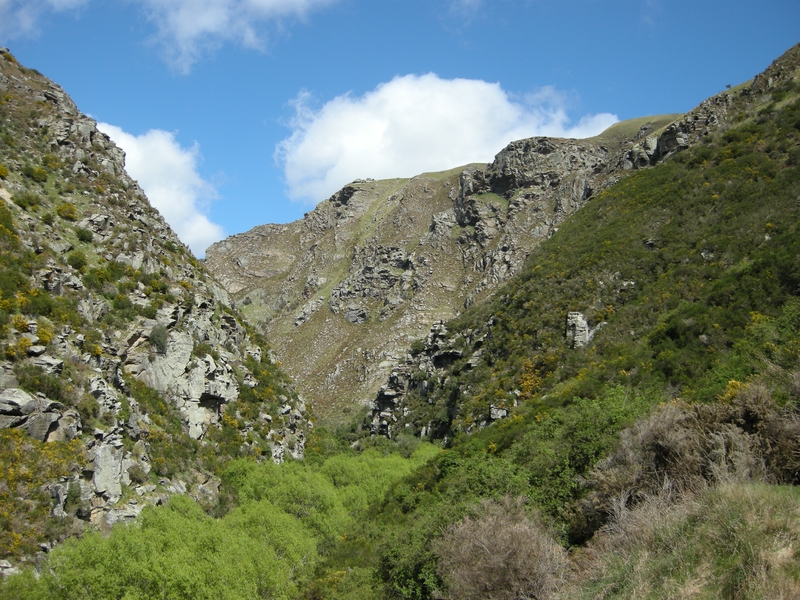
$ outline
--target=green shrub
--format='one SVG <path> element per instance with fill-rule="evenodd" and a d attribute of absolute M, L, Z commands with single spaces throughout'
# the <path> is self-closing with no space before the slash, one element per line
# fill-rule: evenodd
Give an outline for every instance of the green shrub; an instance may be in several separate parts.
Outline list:
<path fill-rule="evenodd" d="M 54 400 L 67 404 L 72 404 L 74 401 L 74 390 L 72 386 L 58 376 L 46 373 L 41 367 L 29 364 L 23 364 L 15 367 L 15 373 L 17 377 L 21 388 L 32 393 L 40 392 L 50 399 Z"/>
<path fill-rule="evenodd" d="M 53 214 L 51 213 L 45 213 L 41 218 L 42 222 L 47 225 L 51 225 L 55 222 L 55 218 Z"/>
<path fill-rule="evenodd" d="M 151 303 L 144 307 L 137 306 L 137 312 L 142 316 L 148 319 L 155 319 L 157 315 L 157 307 L 152 303 Z"/>
<path fill-rule="evenodd" d="M 87 259 L 84 253 L 80 250 L 76 250 L 69 253 L 67 257 L 67 263 L 73 268 L 80 271 L 85 267 L 87 263 Z"/>
<path fill-rule="evenodd" d="M 149 336 L 149 340 L 152 347 L 160 354 L 166 354 L 168 338 L 168 332 L 165 326 L 161 324 L 156 324 L 151 330 Z"/>
<path fill-rule="evenodd" d="M 29 165 L 22 168 L 22 174 L 36 182 L 43 183 L 47 181 L 48 175 L 46 170 L 40 167 L 34 167 Z"/>
<path fill-rule="evenodd" d="M 56 211 L 59 216 L 64 219 L 70 221 L 75 221 L 78 219 L 78 215 L 77 208 L 74 203 L 68 202 L 63 202 L 57 206 Z"/>
<path fill-rule="evenodd" d="M 134 484 L 142 484 L 146 483 L 149 479 L 148 475 L 140 465 L 137 463 L 132 466 L 128 468 L 127 472 L 131 480 Z"/>
<path fill-rule="evenodd" d="M 126 295 L 119 294 L 114 297 L 112 304 L 113 308 L 118 311 L 126 311 L 132 309 L 133 305 L 131 301 Z"/>
<path fill-rule="evenodd" d="M 89 269 L 87 273 L 83 276 L 83 281 L 86 286 L 93 290 L 103 290 L 104 284 L 109 283 L 118 285 L 123 278 L 133 276 L 135 273 L 132 268 L 125 264 L 115 261 L 111 261 L 106 263 L 101 267 Z"/>
<path fill-rule="evenodd" d="M 418 355 L 425 350 L 425 339 L 419 339 L 412 342 L 410 349 L 410 353 L 414 356 Z"/>
<path fill-rule="evenodd" d="M 18 598 L 51 598 L 55 600 L 71 598 L 221 598 L 296 598 L 298 581 L 308 577 L 319 560 L 313 536 L 294 519 L 267 503 L 237 510 L 224 520 L 216 520 L 206 515 L 197 503 L 185 496 L 173 496 L 166 506 L 145 509 L 137 526 L 115 528 L 108 538 L 99 533 L 86 534 L 81 540 L 72 539 L 60 546 L 49 556 L 44 575 L 37 579 L 24 576 L 11 579 L 3 588 L 15 592 Z"/>
<path fill-rule="evenodd" d="M 81 228 L 76 229 L 76 236 L 79 241 L 87 243 L 93 241 L 93 233 L 87 229 Z"/>
<path fill-rule="evenodd" d="M 30 208 L 35 210 L 41 203 L 41 199 L 37 194 L 30 192 L 21 192 L 16 194 L 12 197 L 12 201 L 18 206 L 26 210 Z"/>
<path fill-rule="evenodd" d="M 61 165 L 61 161 L 55 156 L 48 154 L 42 158 L 43 165 L 49 169 L 53 170 L 59 168 Z"/>
<path fill-rule="evenodd" d="M 214 360 L 219 360 L 219 353 L 209 344 L 203 342 L 195 344 L 192 354 L 197 357 L 203 358 L 207 355 L 211 355 Z"/>
<path fill-rule="evenodd" d="M 79 402 L 76 407 L 84 427 L 88 427 L 97 417 L 99 414 L 99 405 L 96 399 L 92 396 L 86 393 Z"/>
<path fill-rule="evenodd" d="M 0 512 L 2 519 L 0 530 L 0 554 L 4 559 L 30 555 L 40 551 L 38 544 L 46 540 L 47 529 L 54 526 L 51 514 L 52 500 L 46 485 L 65 477 L 86 464 L 83 443 L 77 439 L 70 442 L 37 442 L 20 429 L 0 429 Z"/>
<path fill-rule="evenodd" d="M 0 164 L 0 179 L 5 179 L 10 175 L 9 170 L 7 166 L 3 164 Z"/>

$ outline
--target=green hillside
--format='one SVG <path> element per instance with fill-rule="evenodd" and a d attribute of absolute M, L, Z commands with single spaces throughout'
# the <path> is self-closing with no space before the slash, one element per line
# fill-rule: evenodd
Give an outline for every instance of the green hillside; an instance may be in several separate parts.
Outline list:
<path fill-rule="evenodd" d="M 726 598 L 791 598 L 800 596 L 800 288 L 800 47 L 795 47 L 764 76 L 717 99 L 726 109 L 727 123 L 653 167 L 632 172 L 591 200 L 530 254 L 523 270 L 488 300 L 444 325 L 439 336 L 409 349 L 413 378 L 390 438 L 371 434 L 371 415 L 333 431 L 311 427 L 303 459 L 279 465 L 245 456 L 220 464 L 221 491 L 215 506 L 203 508 L 183 495 L 144 510 L 135 526 L 117 526 L 106 536 L 90 533 L 54 548 L 35 567 L 0 581 L 0 598 L 301 598 L 309 599 Z M 590 336 L 581 342 L 566 329 L 569 313 L 581 313 Z M 15 224 L 0 214 L 9 232 Z"/>
<path fill-rule="evenodd" d="M 450 449 L 394 490 L 358 543 L 369 548 L 350 548 L 355 556 L 378 556 L 372 563 L 390 597 L 433 598 L 445 583 L 436 542 L 448 525 L 473 510 L 483 497 L 526 496 L 565 545 L 583 544 L 614 515 L 612 499 L 624 496 L 623 507 L 631 511 L 639 501 L 659 494 L 659 484 L 673 480 L 676 498 L 728 479 L 796 484 L 798 480 L 800 369 L 800 105 L 797 82 L 791 80 L 759 103 L 743 93 L 732 107 L 734 125 L 660 165 L 629 176 L 582 209 L 530 257 L 526 269 L 488 303 L 447 323 L 448 335 L 435 343 L 459 358 L 438 376 L 415 382 L 396 430 L 419 434 L 425 426 Z M 675 422 L 692 422 L 692 428 L 654 427 L 634 445 L 642 455 L 618 468 L 597 471 L 598 462 L 619 446 L 619 432 L 653 412 L 656 424 L 670 406 L 681 411 Z M 571 311 L 582 311 L 596 333 L 587 347 L 571 348 L 565 339 L 565 317 Z M 485 427 L 491 407 L 508 410 L 510 416 Z M 796 513 L 788 519 L 792 552 L 798 551 Z M 706 597 L 756 597 L 717 591 Z"/>

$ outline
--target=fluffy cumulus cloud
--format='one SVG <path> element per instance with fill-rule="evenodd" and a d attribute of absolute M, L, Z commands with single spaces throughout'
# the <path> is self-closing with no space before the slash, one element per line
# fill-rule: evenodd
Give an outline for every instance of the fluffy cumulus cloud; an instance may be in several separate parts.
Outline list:
<path fill-rule="evenodd" d="M 11 39 L 36 33 L 38 23 L 43 14 L 52 11 L 62 11 L 70 9 L 74 9 L 87 4 L 89 0 L 0 0 L 0 40 Z"/>
<path fill-rule="evenodd" d="M 496 83 L 463 79 L 445 80 L 433 74 L 399 76 L 360 97 L 345 95 L 333 99 L 318 109 L 310 107 L 311 99 L 307 93 L 300 94 L 295 101 L 295 115 L 291 122 L 292 134 L 277 146 L 276 159 L 283 169 L 289 195 L 295 199 L 320 201 L 355 178 L 373 178 L 408 177 L 427 171 L 442 170 L 473 162 L 487 162 L 510 141 L 540 135 L 580 138 L 596 135 L 618 120 L 615 115 L 605 113 L 585 116 L 575 122 L 569 120 L 562 97 L 550 87 L 516 102 Z"/>
<path fill-rule="evenodd" d="M 205 213 L 209 202 L 218 195 L 214 186 L 199 175 L 197 166 L 200 156 L 197 144 L 188 149 L 181 147 L 172 133 L 161 130 L 151 130 L 139 136 L 132 135 L 115 126 L 99 122 L 98 127 L 126 152 L 126 168 L 130 175 L 139 182 L 151 202 L 161 213 L 183 242 L 187 244 L 197 256 L 203 256 L 206 248 L 212 243 L 224 237 L 223 228 L 209 220 Z"/>
<path fill-rule="evenodd" d="M 304 18 L 308 13 L 339 0 L 135 0 L 144 6 L 148 17 L 158 30 L 157 39 L 164 49 L 168 61 L 180 71 L 187 72 L 203 53 L 231 40 L 247 47 L 260 48 L 264 43 L 263 26 L 268 23 L 275 23 L 287 18 Z"/>

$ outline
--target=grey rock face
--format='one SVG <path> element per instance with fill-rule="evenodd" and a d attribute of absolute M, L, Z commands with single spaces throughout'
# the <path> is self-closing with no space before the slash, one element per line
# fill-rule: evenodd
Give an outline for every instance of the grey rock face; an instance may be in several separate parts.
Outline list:
<path fill-rule="evenodd" d="M 25 391 L 15 388 L 3 390 L 0 394 L 0 414 L 7 415 L 25 416 L 29 415 L 36 410 L 38 403 L 36 399 Z"/>
<path fill-rule="evenodd" d="M 94 446 L 92 459 L 94 470 L 92 481 L 96 493 L 103 496 L 112 504 L 116 502 L 121 495 L 122 489 L 121 485 L 123 452 L 113 443 L 101 442 Z"/>
<path fill-rule="evenodd" d="M 569 347 L 574 348 L 579 348 L 588 345 L 591 339 L 591 334 L 587 319 L 581 312 L 569 312 L 566 319 L 566 328 L 565 335 Z"/>
<path fill-rule="evenodd" d="M 21 248 L 35 252 L 41 258 L 26 283 L 32 295 L 49 295 L 68 316 L 15 317 L 14 327 L 3 328 L 0 339 L 7 361 L 0 362 L 0 428 L 16 428 L 42 443 L 81 440 L 89 462 L 77 473 L 48 485 L 53 501 L 53 515 L 87 520 L 102 528 L 133 519 L 144 505 L 160 502 L 170 494 L 193 492 L 203 483 L 203 498 L 213 498 L 216 488 L 209 473 L 179 474 L 190 482 L 150 485 L 150 440 L 163 431 L 162 414 L 152 415 L 135 399 L 131 378 L 157 389 L 163 401 L 179 412 L 185 433 L 201 441 L 231 402 L 239 399 L 239 380 L 254 388 L 261 384 L 245 365 L 262 359 L 262 351 L 241 324 L 229 293 L 214 281 L 149 203 L 140 188 L 124 171 L 125 153 L 97 128 L 95 121 L 81 113 L 60 87 L 11 60 L 0 59 L 0 84 L 14 93 L 6 118 L 26 114 L 24 132 L 15 138 L 15 152 L 38 165 L 45 155 L 60 165 L 48 170 L 49 183 L 60 193 L 46 200 L 47 210 L 27 211 L 10 199 L 30 186 L 3 144 L 0 154 L 12 172 L 0 181 L 0 201 L 11 213 Z M 303 457 L 308 418 L 305 412 L 293 414 L 303 403 L 294 397 L 281 399 L 291 410 L 285 417 L 275 417 L 268 442 L 282 455 Z M 20 390 L 14 369 L 40 367 L 47 375 L 58 376 L 63 388 L 56 392 L 72 407 Z M 124 486 L 130 486 L 138 496 L 137 504 L 119 504 Z M 83 251 L 87 265 L 77 269 L 67 257 L 72 251 Z M 156 326 L 167 331 L 165 348 L 150 337 Z M 242 447 L 247 450 L 252 423 L 239 430 Z M 66 216 L 45 220 L 61 203 L 69 210 Z M 96 429 L 90 431 L 79 415 L 91 414 Z M 65 504 L 67 496 L 74 500 L 79 490 L 78 506 Z"/>
<path fill-rule="evenodd" d="M 47 355 L 38 356 L 32 357 L 30 361 L 33 365 L 40 367 L 47 373 L 52 374 L 59 374 L 63 370 L 64 364 L 63 360 Z"/>
<path fill-rule="evenodd" d="M 324 298 L 319 298 L 305 304 L 300 313 L 296 317 L 294 322 L 295 326 L 299 326 L 306 322 L 324 303 Z"/>
<path fill-rule="evenodd" d="M 70 441 L 80 434 L 80 420 L 75 410 L 67 409 L 60 403 L 51 401 L 40 395 L 36 397 L 18 388 L 12 388 L 1 391 L 0 396 L 0 428 L 13 428 L 17 427 L 27 432 L 29 436 L 41 442 L 50 441 Z"/>

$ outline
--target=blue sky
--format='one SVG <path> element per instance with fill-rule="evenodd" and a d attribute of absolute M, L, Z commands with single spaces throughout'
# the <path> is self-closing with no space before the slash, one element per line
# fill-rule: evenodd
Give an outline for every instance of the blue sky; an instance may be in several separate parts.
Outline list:
<path fill-rule="evenodd" d="M 127 151 L 129 170 L 186 243 L 200 256 L 210 242 L 261 224 L 293 221 L 353 178 L 406 176 L 490 159 L 511 139 L 539 135 L 591 136 L 618 119 L 689 110 L 709 96 L 752 77 L 800 39 L 799 0 L 6 0 L 0 0 L 0 45 L 8 46 L 21 62 L 53 79 Z"/>

